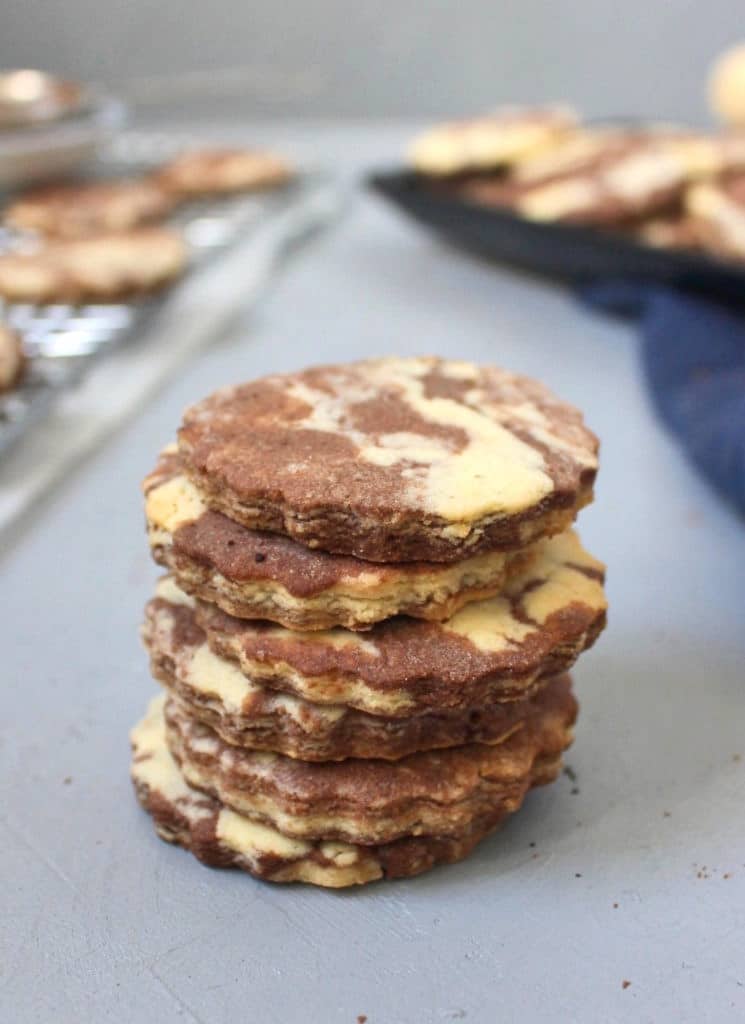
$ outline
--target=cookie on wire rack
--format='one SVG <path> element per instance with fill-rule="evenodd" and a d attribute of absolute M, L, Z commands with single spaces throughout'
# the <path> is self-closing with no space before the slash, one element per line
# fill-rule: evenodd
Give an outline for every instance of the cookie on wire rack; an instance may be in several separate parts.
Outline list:
<path fill-rule="evenodd" d="M 152 226 L 81 239 L 50 241 L 0 254 L 0 296 L 9 302 L 42 304 L 55 303 L 106 303 L 145 295 L 162 289 L 180 277 L 187 267 L 187 247 L 181 235 L 171 228 Z"/>

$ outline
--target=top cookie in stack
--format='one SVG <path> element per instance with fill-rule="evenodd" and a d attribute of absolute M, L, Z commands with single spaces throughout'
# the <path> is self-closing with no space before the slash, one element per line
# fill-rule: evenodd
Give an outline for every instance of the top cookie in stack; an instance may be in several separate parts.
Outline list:
<path fill-rule="evenodd" d="M 149 539 L 155 559 L 170 571 L 147 608 L 144 635 L 155 675 L 169 693 L 165 709 L 155 708 L 135 733 L 134 781 L 162 836 L 184 844 L 208 863 L 235 864 L 274 880 L 303 879 L 333 885 L 417 873 L 438 862 L 458 859 L 520 804 L 529 787 L 555 779 L 577 709 L 564 673 L 605 625 L 602 566 L 584 551 L 569 526 L 592 495 L 598 444 L 578 413 L 532 380 L 494 368 L 432 358 L 389 358 L 278 375 L 220 391 L 186 412 L 176 444 L 165 450 L 144 485 Z M 424 814 L 432 799 L 443 805 L 438 815 Z M 439 782 L 456 772 L 446 796 Z"/>
<path fill-rule="evenodd" d="M 424 618 L 444 619 L 465 602 L 499 592 L 509 566 L 519 567 L 526 545 L 565 530 L 592 496 L 598 444 L 576 411 L 533 381 L 501 370 L 430 358 L 377 360 L 272 377 L 221 391 L 186 412 L 177 450 L 168 451 L 146 483 L 148 524 L 157 559 L 174 571 L 185 589 L 240 616 L 268 618 L 294 628 L 363 627 L 400 612 Z"/>

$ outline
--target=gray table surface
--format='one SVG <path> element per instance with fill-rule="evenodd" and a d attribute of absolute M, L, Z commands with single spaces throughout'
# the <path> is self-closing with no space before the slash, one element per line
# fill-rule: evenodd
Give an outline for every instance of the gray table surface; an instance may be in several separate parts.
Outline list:
<path fill-rule="evenodd" d="M 5 1022 L 302 1022 L 390 1024 L 449 1021 L 733 1021 L 745 1018 L 745 660 L 744 525 L 707 490 L 654 419 L 640 377 L 635 338 L 627 327 L 585 313 L 566 292 L 454 254 L 371 197 L 362 197 L 339 227 L 298 258 L 257 311 L 177 379 L 119 435 L 49 497 L 14 538 L 1 563 L 4 680 L 0 738 L 0 1019 Z M 154 689 L 138 639 L 139 618 L 157 573 L 147 555 L 138 485 L 160 445 L 171 438 L 183 407 L 219 385 L 271 371 L 391 352 L 433 353 L 498 363 L 536 376 L 582 407 L 604 444 L 597 502 L 580 517 L 586 546 L 609 563 L 610 628 L 575 671 L 583 710 L 569 762 L 577 776 L 530 796 L 522 812 L 464 863 L 412 880 L 344 892 L 270 886 L 239 873 L 209 871 L 184 852 L 160 842 L 130 792 L 127 733 Z M 276 125 L 261 136 L 286 140 L 288 152 L 333 158 L 349 171 L 395 154 L 407 129 Z"/>

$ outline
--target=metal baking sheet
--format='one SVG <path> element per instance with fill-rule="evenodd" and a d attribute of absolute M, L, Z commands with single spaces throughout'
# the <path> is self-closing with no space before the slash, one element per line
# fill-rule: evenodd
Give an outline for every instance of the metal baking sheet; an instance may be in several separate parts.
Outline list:
<path fill-rule="evenodd" d="M 531 221 L 509 210 L 492 208 L 466 201 L 455 194 L 435 187 L 425 178 L 413 172 L 400 169 L 372 174 L 368 179 L 371 187 L 410 216 L 455 245 L 496 262 L 507 264 L 556 279 L 578 283 L 602 276 L 642 279 L 698 292 L 728 301 L 745 302 L 745 267 L 719 261 L 697 253 L 654 248 L 622 235 L 600 229 Z"/>

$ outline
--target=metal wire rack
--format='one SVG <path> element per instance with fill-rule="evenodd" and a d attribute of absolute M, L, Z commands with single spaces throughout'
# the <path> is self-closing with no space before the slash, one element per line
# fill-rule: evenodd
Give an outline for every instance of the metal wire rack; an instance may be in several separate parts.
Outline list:
<path fill-rule="evenodd" d="M 265 218 L 290 202 L 302 184 L 301 178 L 276 191 L 219 199 L 199 200 L 179 207 L 167 221 L 183 233 L 189 253 L 186 277 L 160 295 L 117 304 L 43 305 L 0 303 L 0 319 L 20 334 L 29 365 L 18 387 L 0 397 L 0 455 L 48 413 L 59 393 L 76 385 L 97 359 L 141 333 L 151 316 L 163 307 L 171 293 L 195 272 L 234 246 Z M 146 173 L 158 164 L 186 148 L 199 146 L 199 139 L 144 133 L 125 133 L 112 144 L 93 170 L 97 178 Z M 0 252 L 18 244 L 18 235 L 0 227 Z"/>

